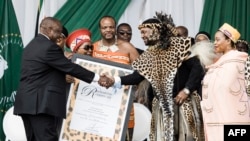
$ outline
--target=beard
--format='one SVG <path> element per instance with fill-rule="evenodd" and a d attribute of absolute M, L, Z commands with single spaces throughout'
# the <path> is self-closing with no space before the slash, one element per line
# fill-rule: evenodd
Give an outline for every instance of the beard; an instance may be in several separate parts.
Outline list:
<path fill-rule="evenodd" d="M 115 38 L 115 35 L 111 33 L 107 33 L 109 34 L 104 34 L 103 33 L 102 38 L 106 40 L 111 40 Z"/>
<path fill-rule="evenodd" d="M 190 54 L 191 58 L 193 56 L 198 56 L 199 59 L 201 63 L 204 67 L 213 64 L 215 59 L 216 59 L 217 55 L 214 51 L 214 47 L 213 43 L 205 41 L 200 41 L 202 42 L 198 42 L 191 47 L 191 56 Z"/>
<path fill-rule="evenodd" d="M 156 42 L 151 40 L 148 40 L 144 41 L 145 45 L 150 46 L 151 46 L 156 44 Z"/>
<path fill-rule="evenodd" d="M 151 46 L 156 44 L 158 40 L 156 40 L 153 38 L 143 38 L 144 44 L 147 46 Z"/>
<path fill-rule="evenodd" d="M 160 39 L 160 34 L 159 36 L 158 32 L 154 32 L 153 34 L 148 36 L 149 37 L 145 37 L 143 38 L 145 45 L 150 46 L 155 45 Z"/>

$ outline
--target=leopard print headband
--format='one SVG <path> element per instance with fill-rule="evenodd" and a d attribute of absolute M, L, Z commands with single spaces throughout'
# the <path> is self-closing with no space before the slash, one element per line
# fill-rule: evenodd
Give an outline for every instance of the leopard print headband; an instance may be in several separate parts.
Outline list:
<path fill-rule="evenodd" d="M 145 28 L 148 27 L 146 28 L 157 29 L 155 28 L 159 29 L 163 26 L 162 25 L 161 23 L 147 23 L 139 25 L 138 29 L 140 30 L 141 28 Z"/>

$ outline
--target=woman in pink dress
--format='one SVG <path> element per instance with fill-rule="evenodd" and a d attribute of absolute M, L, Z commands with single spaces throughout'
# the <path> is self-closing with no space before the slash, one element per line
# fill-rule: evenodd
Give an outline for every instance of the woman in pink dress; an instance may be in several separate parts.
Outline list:
<path fill-rule="evenodd" d="M 240 33 L 226 22 L 215 34 L 215 40 L 214 44 L 216 53 L 222 53 L 223 55 L 213 64 L 209 66 L 203 81 L 202 92 L 202 99 L 201 104 L 204 123 L 205 137 L 207 141 L 223 141 L 224 135 L 224 125 L 230 125 L 234 124 L 241 125 L 250 124 L 250 105 L 249 98 L 246 92 L 245 85 L 245 68 L 244 70 L 246 60 L 248 56 L 248 54 L 244 52 L 240 52 L 236 50 L 235 43 L 240 38 Z"/>

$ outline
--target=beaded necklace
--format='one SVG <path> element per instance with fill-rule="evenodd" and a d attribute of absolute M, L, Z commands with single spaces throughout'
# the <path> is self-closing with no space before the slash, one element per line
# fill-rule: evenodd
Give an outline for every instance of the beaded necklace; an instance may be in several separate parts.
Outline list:
<path fill-rule="evenodd" d="M 117 40 L 115 37 L 115 43 L 113 45 L 109 46 L 107 46 L 103 45 L 103 40 L 101 40 L 100 45 L 100 46 L 99 50 L 102 51 L 109 52 L 107 51 L 115 52 L 120 49 L 118 48 L 117 44 Z"/>

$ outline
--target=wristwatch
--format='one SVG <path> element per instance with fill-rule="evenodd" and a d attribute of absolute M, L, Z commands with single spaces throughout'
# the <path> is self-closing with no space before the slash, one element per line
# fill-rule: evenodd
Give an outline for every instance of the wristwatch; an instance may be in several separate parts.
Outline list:
<path fill-rule="evenodd" d="M 190 94 L 190 90 L 188 88 L 184 88 L 183 90 L 185 94 L 189 95 Z"/>

